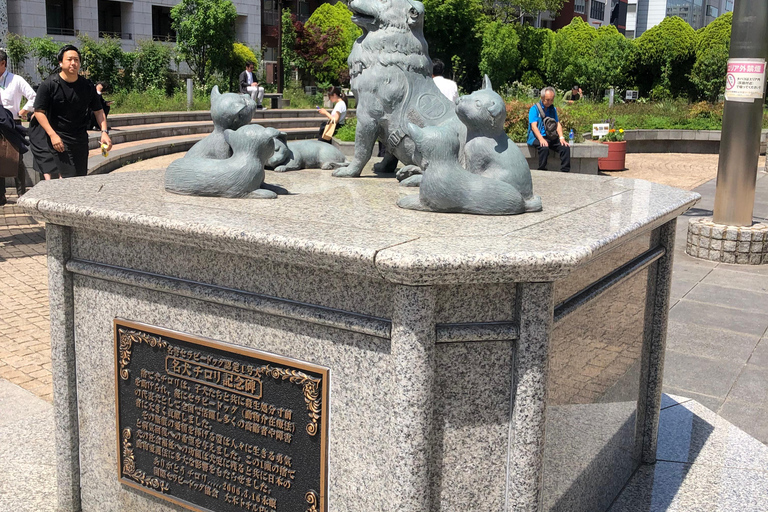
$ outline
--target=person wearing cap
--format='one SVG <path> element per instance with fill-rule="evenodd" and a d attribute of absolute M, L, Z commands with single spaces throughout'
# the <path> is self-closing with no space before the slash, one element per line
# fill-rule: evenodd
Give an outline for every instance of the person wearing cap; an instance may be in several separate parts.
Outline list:
<path fill-rule="evenodd" d="M 90 81 L 79 75 L 81 64 L 80 51 L 74 45 L 66 45 L 59 52 L 57 57 L 60 65 L 60 71 L 46 78 L 39 86 L 34 106 L 35 116 L 30 125 L 30 143 L 34 157 L 34 168 L 44 176 L 46 180 L 56 177 L 86 176 L 88 167 L 88 127 L 92 110 L 101 129 L 100 143 L 109 151 L 112 145 L 103 108 L 95 87 Z"/>
<path fill-rule="evenodd" d="M 17 126 L 21 125 L 21 118 L 25 118 L 32 109 L 35 100 L 36 94 L 30 85 L 20 76 L 10 72 L 8 68 L 8 57 L 6 51 L 0 50 L 0 99 L 2 103 L 2 107 L 10 111 Z M 15 184 L 19 198 L 26 192 L 26 171 L 20 151 Z M 0 176 L 0 206 L 7 203 L 5 179 Z M 23 109 L 20 108 L 22 98 L 28 100 Z"/>
<path fill-rule="evenodd" d="M 571 90 L 566 92 L 562 99 L 570 104 L 581 99 L 583 95 L 581 88 L 577 85 L 574 85 Z"/>

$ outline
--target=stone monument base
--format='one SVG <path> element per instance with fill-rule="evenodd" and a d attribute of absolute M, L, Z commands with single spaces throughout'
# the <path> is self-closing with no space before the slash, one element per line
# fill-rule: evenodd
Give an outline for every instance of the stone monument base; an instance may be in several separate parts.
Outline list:
<path fill-rule="evenodd" d="M 686 253 L 693 257 L 724 263 L 757 265 L 762 264 L 768 264 L 768 224 L 758 223 L 748 227 L 730 226 L 713 223 L 712 218 L 694 218 L 689 221 L 686 248 Z"/>
<path fill-rule="evenodd" d="M 20 206 L 47 224 L 58 500 L 60 512 L 177 512 L 179 503 L 202 503 L 198 510 L 276 512 L 461 511 L 605 511 L 642 464 L 655 462 L 676 216 L 697 202 L 697 194 L 639 180 L 533 171 L 533 186 L 545 205 L 543 212 L 497 217 L 419 212 L 397 208 L 397 199 L 415 192 L 368 173 L 357 179 L 336 179 L 326 170 L 268 173 L 265 181 L 289 192 L 269 202 L 166 194 L 162 169 L 47 181 L 21 197 Z M 311 461 L 292 445 L 317 440 Z M 319 388 L 307 388 L 308 378 L 324 373 Z"/>

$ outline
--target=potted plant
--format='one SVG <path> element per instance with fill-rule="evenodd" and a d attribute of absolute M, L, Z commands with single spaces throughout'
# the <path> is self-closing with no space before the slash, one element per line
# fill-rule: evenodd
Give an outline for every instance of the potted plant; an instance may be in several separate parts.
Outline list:
<path fill-rule="evenodd" d="M 603 158 L 598 158 L 598 169 L 605 171 L 616 171 L 625 169 L 626 149 L 626 142 L 624 139 L 624 129 L 619 129 L 611 128 L 608 133 L 599 141 L 608 145 L 608 156 Z"/>

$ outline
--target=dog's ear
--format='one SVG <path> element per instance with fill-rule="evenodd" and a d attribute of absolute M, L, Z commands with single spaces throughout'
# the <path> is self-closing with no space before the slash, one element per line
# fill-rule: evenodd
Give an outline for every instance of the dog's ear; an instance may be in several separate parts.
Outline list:
<path fill-rule="evenodd" d="M 493 88 L 490 80 L 487 74 L 484 75 L 483 85 L 483 89 L 486 89 L 493 90 Z"/>
<path fill-rule="evenodd" d="M 411 6 L 408 12 L 408 24 L 411 25 L 417 24 L 422 17 L 423 19 L 424 9 L 424 4 L 416 0 L 409 0 L 408 2 Z"/>
<path fill-rule="evenodd" d="M 219 89 L 217 85 L 214 85 L 211 92 L 211 101 L 214 102 L 218 102 L 218 99 L 219 101 L 221 95 Z"/>

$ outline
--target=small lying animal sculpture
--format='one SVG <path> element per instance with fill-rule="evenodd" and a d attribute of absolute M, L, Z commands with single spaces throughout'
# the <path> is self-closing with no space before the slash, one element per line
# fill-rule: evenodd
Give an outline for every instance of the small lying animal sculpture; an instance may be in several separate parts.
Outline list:
<path fill-rule="evenodd" d="M 408 130 L 417 147 L 416 159 L 423 172 L 419 193 L 403 197 L 398 202 L 398 206 L 405 209 L 452 213 L 465 213 L 487 215 L 508 215 L 540 210 L 541 202 L 528 205 L 519 191 L 509 183 L 469 172 L 458 163 L 460 142 L 442 127 L 428 127 L 422 128 L 410 123 Z"/>
<path fill-rule="evenodd" d="M 186 195 L 209 196 L 232 198 L 275 198 L 278 194 L 269 190 L 261 189 L 265 175 L 264 165 L 274 152 L 276 138 L 279 134 L 278 130 L 261 126 L 256 123 L 236 130 L 224 130 L 223 136 L 228 146 L 232 148 L 233 155 L 226 159 L 199 158 L 186 156 L 171 163 L 166 170 L 165 181 L 165 189 L 170 192 Z"/>
<path fill-rule="evenodd" d="M 228 93 L 220 94 L 218 86 L 214 86 L 211 93 L 211 115 L 214 125 L 214 131 L 196 143 L 187 153 L 186 157 L 192 157 L 218 159 L 226 159 L 232 155 L 232 150 L 225 140 L 224 131 L 228 129 L 235 130 L 250 123 L 257 105 L 250 96 L 243 94 Z"/>
<path fill-rule="evenodd" d="M 340 150 L 331 144 L 315 140 L 300 140 L 287 142 L 285 133 L 281 132 L 275 140 L 275 152 L 266 164 L 267 169 L 271 168 L 276 172 L 281 172 L 305 169 L 315 169 L 319 168 L 325 170 L 335 169 L 347 163 L 346 158 Z"/>

